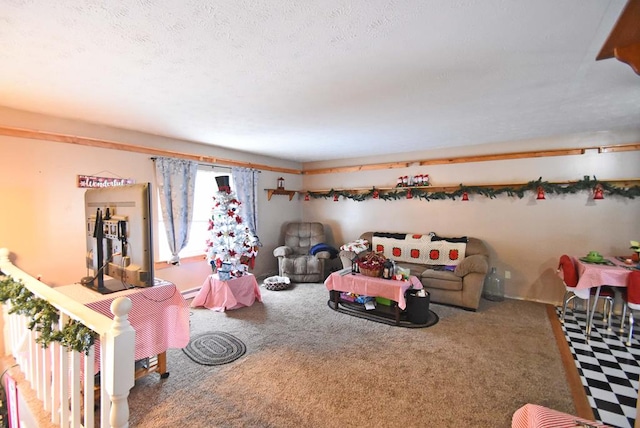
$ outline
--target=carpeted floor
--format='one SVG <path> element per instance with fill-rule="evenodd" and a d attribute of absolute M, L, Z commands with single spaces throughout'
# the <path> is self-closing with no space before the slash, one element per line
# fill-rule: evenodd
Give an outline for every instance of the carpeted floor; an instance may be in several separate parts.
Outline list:
<path fill-rule="evenodd" d="M 169 378 L 161 381 L 156 374 L 138 380 L 130 395 L 131 427 L 205 426 L 210 427 L 354 427 L 373 426 L 396 427 L 510 427 L 512 412 L 528 402 L 575 414 L 575 407 L 545 305 L 524 301 L 483 302 L 477 313 L 433 304 L 430 308 L 439 315 L 439 322 L 432 327 L 420 329 L 399 328 L 335 312 L 327 306 L 328 292 L 322 284 L 296 284 L 289 290 L 269 291 L 262 288 L 263 303 L 221 314 L 205 309 L 191 309 L 191 336 L 210 331 L 226 331 L 246 343 L 246 354 L 235 361 L 221 366 L 202 366 L 189 359 L 182 350 L 169 350 L 168 355 Z"/>

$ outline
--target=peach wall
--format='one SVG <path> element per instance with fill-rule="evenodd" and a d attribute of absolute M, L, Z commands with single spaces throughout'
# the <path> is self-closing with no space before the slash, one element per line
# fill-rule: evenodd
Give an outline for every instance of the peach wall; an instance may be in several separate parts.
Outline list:
<path fill-rule="evenodd" d="M 87 274 L 84 265 L 85 248 L 84 225 L 84 190 L 76 186 L 77 174 L 133 178 L 137 182 L 151 182 L 155 185 L 153 164 L 149 155 L 68 144 L 0 136 L 1 153 L 0 158 L 0 247 L 8 248 L 16 265 L 34 276 L 42 275 L 42 280 L 51 285 L 62 285 L 76 282 Z M 168 139 L 126 131 L 95 126 L 0 108 L 0 124 L 98 138 L 195 154 L 201 154 L 289 168 L 301 168 L 298 164 L 185 142 L 173 140 L 173 146 Z M 279 243 L 282 223 L 301 220 L 301 205 L 295 201 L 290 202 L 284 197 L 275 197 L 267 204 L 266 192 L 261 189 L 275 187 L 279 173 L 264 171 L 259 176 L 258 233 L 265 246 L 259 251 L 254 272 L 258 275 L 274 274 L 277 270 L 277 263 L 271 252 Z M 287 188 L 300 187 L 302 178 L 298 175 L 285 174 Z M 188 287 L 203 282 L 190 277 Z M 176 276 L 164 269 L 155 275 Z M 154 233 L 159 233 L 156 226 Z M 159 218 L 156 211 L 154 217 Z"/>

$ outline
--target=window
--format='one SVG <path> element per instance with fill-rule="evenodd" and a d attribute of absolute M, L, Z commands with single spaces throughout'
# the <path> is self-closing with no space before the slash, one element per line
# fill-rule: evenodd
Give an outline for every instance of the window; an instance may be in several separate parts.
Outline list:
<path fill-rule="evenodd" d="M 219 191 L 214 177 L 225 175 L 230 176 L 230 185 L 233 191 L 234 187 L 230 172 L 214 171 L 211 167 L 205 166 L 199 166 L 197 173 L 195 183 L 193 209 L 193 215 L 189 238 L 187 245 L 179 254 L 181 258 L 203 255 L 206 253 L 206 241 L 209 237 L 209 232 L 208 227 L 212 209 L 214 193 Z M 164 261 L 171 259 L 171 253 L 169 248 L 160 206 L 160 201 L 158 197 L 158 211 L 159 215 L 158 228 L 158 244 L 159 252 L 157 260 Z"/>

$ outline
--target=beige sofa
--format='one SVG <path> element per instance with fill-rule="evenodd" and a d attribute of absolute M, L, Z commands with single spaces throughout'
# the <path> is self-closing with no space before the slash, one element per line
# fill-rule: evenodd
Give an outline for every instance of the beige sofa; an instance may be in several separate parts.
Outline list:
<path fill-rule="evenodd" d="M 475 311 L 478 307 L 482 293 L 485 278 L 489 269 L 489 251 L 483 242 L 476 238 L 468 238 L 464 258 L 453 271 L 441 270 L 434 266 L 396 261 L 396 265 L 410 270 L 411 275 L 418 277 L 423 285 L 430 293 L 431 302 L 456 306 Z M 349 251 L 341 250 L 340 257 L 344 268 L 350 268 L 354 259 L 362 256 L 365 252 L 359 254 Z M 359 238 L 368 240 L 370 252 L 374 232 L 365 232 Z"/>

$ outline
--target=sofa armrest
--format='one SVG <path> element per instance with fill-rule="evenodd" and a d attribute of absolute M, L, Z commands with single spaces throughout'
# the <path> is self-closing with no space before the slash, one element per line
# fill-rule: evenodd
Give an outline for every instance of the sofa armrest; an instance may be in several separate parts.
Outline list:
<path fill-rule="evenodd" d="M 341 250 L 339 253 L 339 256 L 342 263 L 342 267 L 345 268 L 351 268 L 353 263 L 354 258 L 356 257 L 356 253 L 352 251 Z"/>
<path fill-rule="evenodd" d="M 361 257 L 365 255 L 370 252 L 368 250 L 358 253 L 356 253 L 352 251 L 341 250 L 339 254 L 342 264 L 343 268 L 351 268 L 354 260 Z"/>
<path fill-rule="evenodd" d="M 489 269 L 487 257 L 480 255 L 470 255 L 472 256 L 465 257 L 460 264 L 457 265 L 454 271 L 455 275 L 462 278 L 463 277 L 470 273 L 475 273 L 486 274 Z"/>
<path fill-rule="evenodd" d="M 330 259 L 331 257 L 331 253 L 328 251 L 320 251 L 315 254 L 315 256 L 316 258 L 321 259 Z"/>
<path fill-rule="evenodd" d="M 280 246 L 276 248 L 275 248 L 272 254 L 276 257 L 286 257 L 292 254 L 293 254 L 293 250 L 291 247 L 285 246 Z"/>

